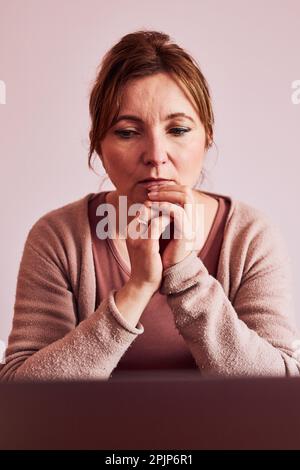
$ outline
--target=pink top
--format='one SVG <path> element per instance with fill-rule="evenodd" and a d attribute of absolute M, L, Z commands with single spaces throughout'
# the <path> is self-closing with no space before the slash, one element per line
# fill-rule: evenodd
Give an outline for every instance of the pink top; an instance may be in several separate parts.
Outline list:
<path fill-rule="evenodd" d="M 172 312 L 167 302 L 167 297 L 158 291 L 153 296 L 141 316 L 140 320 L 144 327 L 144 334 L 138 336 L 134 342 L 122 357 L 113 373 L 115 375 L 118 370 L 131 369 L 197 369 L 197 365 L 183 338 L 176 329 Z M 96 276 L 96 309 L 102 300 L 106 297 L 111 289 L 120 289 L 128 280 L 130 276 L 130 269 L 121 257 L 116 248 L 113 239 L 108 238 L 101 240 L 97 237 L 96 226 L 103 216 L 96 216 L 96 210 L 99 204 L 105 203 L 107 191 L 96 194 L 89 202 L 89 219 L 91 231 L 93 252 Z M 198 256 L 203 262 L 210 274 L 216 277 L 219 257 L 227 215 L 230 209 L 230 199 L 225 196 L 220 196 L 210 193 L 219 203 L 216 216 L 207 239 Z"/>

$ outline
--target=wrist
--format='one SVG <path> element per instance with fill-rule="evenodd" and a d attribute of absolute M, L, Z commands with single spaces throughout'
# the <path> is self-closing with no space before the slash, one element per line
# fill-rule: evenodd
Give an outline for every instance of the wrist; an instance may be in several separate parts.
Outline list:
<path fill-rule="evenodd" d="M 125 285 L 115 293 L 115 304 L 118 310 L 128 323 L 136 328 L 139 320 L 144 310 L 150 301 L 153 294 L 153 290 L 148 286 L 143 285 L 134 283 L 133 281 L 129 280 Z"/>
<path fill-rule="evenodd" d="M 130 279 L 129 279 L 127 283 L 126 284 L 127 288 L 132 294 L 138 298 L 143 297 L 149 298 L 150 299 L 158 289 L 159 288 L 157 288 L 151 284 Z"/>

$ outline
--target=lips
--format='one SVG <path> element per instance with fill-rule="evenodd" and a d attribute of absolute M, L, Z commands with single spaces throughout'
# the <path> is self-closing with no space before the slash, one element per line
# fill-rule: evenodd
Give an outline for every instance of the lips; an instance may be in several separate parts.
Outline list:
<path fill-rule="evenodd" d="M 146 188 L 150 188 L 150 187 L 155 185 L 170 184 L 174 184 L 173 180 L 163 179 L 147 179 L 149 180 L 144 180 L 139 183 L 140 184 L 144 187 Z"/>
<path fill-rule="evenodd" d="M 149 182 L 151 181 L 159 183 L 158 182 L 170 181 L 169 179 L 159 178 L 147 178 L 141 181 L 142 182 Z"/>

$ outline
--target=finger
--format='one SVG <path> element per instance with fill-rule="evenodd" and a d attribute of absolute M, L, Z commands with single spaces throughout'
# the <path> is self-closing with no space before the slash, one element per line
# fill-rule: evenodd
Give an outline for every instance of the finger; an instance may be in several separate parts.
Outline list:
<path fill-rule="evenodd" d="M 151 191 L 153 187 L 154 188 L 160 188 L 158 189 L 165 188 L 170 188 L 170 190 L 183 190 L 188 187 L 186 186 L 171 182 L 160 182 L 156 184 L 155 183 L 148 188 L 147 187 L 147 191 Z"/>
<path fill-rule="evenodd" d="M 158 212 L 152 209 L 150 201 L 146 201 L 145 204 L 142 204 L 132 221 L 128 225 L 128 233 L 130 237 L 134 239 L 141 238 L 147 238 L 147 232 L 149 225 L 149 223 L 153 218 L 158 217 Z"/>
<path fill-rule="evenodd" d="M 193 193 L 192 189 L 190 187 L 186 185 L 172 184 L 161 184 L 157 185 L 154 185 L 147 189 L 148 192 L 155 191 L 159 191 L 159 192 L 163 191 L 178 192 L 184 193 L 186 194 Z"/>
<path fill-rule="evenodd" d="M 184 216 L 184 208 L 179 205 L 178 204 L 165 201 L 162 202 L 158 201 L 153 201 L 151 204 L 151 208 L 154 212 L 158 214 L 161 213 L 164 215 L 168 215 L 172 220 L 176 216 Z"/>
<path fill-rule="evenodd" d="M 144 205 L 139 212 L 138 218 L 141 223 L 145 222 L 149 222 L 150 220 L 159 216 L 159 212 L 161 211 L 160 207 L 161 203 L 157 202 L 150 201 L 146 201 Z"/>
<path fill-rule="evenodd" d="M 169 223 L 174 219 L 175 232 L 174 237 L 180 239 L 184 238 L 188 239 L 192 239 L 195 237 L 195 233 L 192 221 L 188 216 L 184 208 L 178 205 L 167 202 L 153 202 L 152 205 L 158 208 L 161 213 L 169 218 Z"/>
<path fill-rule="evenodd" d="M 151 206 L 153 206 L 152 205 L 151 201 L 146 201 L 141 207 L 137 214 L 137 219 L 140 224 L 143 224 L 148 225 L 148 223 L 155 215 L 156 217 L 156 211 L 153 210 Z"/>
<path fill-rule="evenodd" d="M 149 225 L 149 238 L 153 239 L 158 240 L 167 227 L 170 223 L 170 220 L 168 216 L 162 215 L 152 219 Z"/>
<path fill-rule="evenodd" d="M 135 216 L 128 225 L 127 228 L 128 236 L 133 239 L 137 239 L 146 231 L 148 227 L 149 215 L 149 208 L 142 204 L 138 211 L 137 211 Z"/>
<path fill-rule="evenodd" d="M 143 216 L 149 221 L 147 223 L 146 220 L 142 220 L 142 224 L 145 224 L 145 230 L 143 231 L 142 238 L 147 238 L 158 239 L 165 230 L 168 225 L 170 224 L 172 219 L 170 218 L 169 214 L 163 214 L 159 207 L 157 205 L 156 207 L 151 204 L 151 205 Z M 148 223 L 148 228 L 146 225 Z"/>
<path fill-rule="evenodd" d="M 175 204 L 183 206 L 188 203 L 193 203 L 193 199 L 188 197 L 185 193 L 180 192 L 176 191 L 177 192 L 163 191 L 156 192 L 152 191 L 147 194 L 150 201 L 167 201 L 172 202 Z"/>

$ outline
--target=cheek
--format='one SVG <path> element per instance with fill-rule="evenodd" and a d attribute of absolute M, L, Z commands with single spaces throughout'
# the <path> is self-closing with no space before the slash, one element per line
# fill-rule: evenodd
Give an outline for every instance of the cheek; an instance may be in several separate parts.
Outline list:
<path fill-rule="evenodd" d="M 125 164 L 128 159 L 128 154 L 124 149 L 120 149 L 115 146 L 113 147 L 115 148 L 110 148 L 105 154 L 108 167 L 114 172 L 118 172 L 122 167 L 122 170 Z"/>
<path fill-rule="evenodd" d="M 141 146 L 137 145 L 137 144 L 134 140 L 130 141 L 126 141 L 121 141 L 114 143 L 114 145 L 110 147 L 109 152 L 109 153 L 111 157 L 115 161 L 121 162 L 121 163 L 127 160 L 130 155 L 131 159 L 132 159 L 136 158 L 134 157 L 139 154 L 141 150 Z"/>
<path fill-rule="evenodd" d="M 181 167 L 185 173 L 189 173 L 192 172 L 201 167 L 203 161 L 204 153 L 201 149 L 198 143 L 198 146 L 195 146 L 188 149 L 183 150 L 181 154 L 180 153 L 180 158 L 177 158 L 177 165 Z"/>
<path fill-rule="evenodd" d="M 108 138 L 102 142 L 102 151 L 108 166 L 113 170 L 117 169 L 119 165 L 123 165 L 126 161 L 128 159 L 128 155 L 132 154 L 133 152 L 132 146 L 129 145 L 125 142 L 116 140 L 113 138 Z"/>
<path fill-rule="evenodd" d="M 129 182 L 132 176 L 136 170 L 137 165 L 136 161 L 131 153 L 127 151 L 119 151 L 117 152 L 110 152 L 107 159 L 107 172 L 110 176 L 114 183 L 118 186 L 123 186 L 125 182 Z"/>

